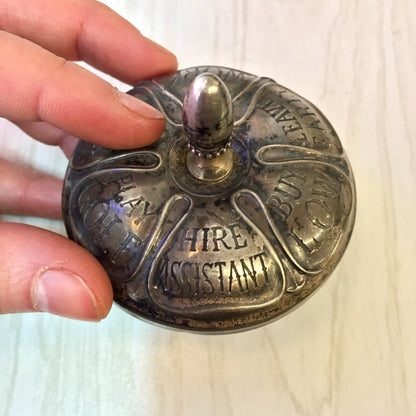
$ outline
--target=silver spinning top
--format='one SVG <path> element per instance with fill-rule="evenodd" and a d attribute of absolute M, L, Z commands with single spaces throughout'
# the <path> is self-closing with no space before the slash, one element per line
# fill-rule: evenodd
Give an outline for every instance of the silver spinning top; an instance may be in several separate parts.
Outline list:
<path fill-rule="evenodd" d="M 69 237 L 90 251 L 103 265 L 112 281 L 115 301 L 133 315 L 173 327 L 197 331 L 228 331 L 245 329 L 262 324 L 287 312 L 317 289 L 339 262 L 351 235 L 355 216 L 355 188 L 351 169 L 336 133 L 321 112 L 302 97 L 268 79 L 221 67 L 195 67 L 139 84 L 129 93 L 163 111 L 167 121 L 166 129 L 158 141 L 146 148 L 122 151 L 103 148 L 83 142 L 78 145 L 67 171 L 63 195 L 63 213 Z"/>

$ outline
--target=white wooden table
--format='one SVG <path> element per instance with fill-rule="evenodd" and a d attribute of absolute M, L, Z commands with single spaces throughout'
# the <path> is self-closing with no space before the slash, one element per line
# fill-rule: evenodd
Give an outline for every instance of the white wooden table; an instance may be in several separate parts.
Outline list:
<path fill-rule="evenodd" d="M 260 329 L 234 335 L 210 336 L 176 332 L 156 327 L 130 317 L 115 306 L 107 319 L 98 324 L 78 322 L 43 314 L 0 315 L 0 416 L 47 415 L 170 415 L 416 415 L 416 101 L 416 2 L 412 0 L 237 0 L 233 1 L 107 0 L 107 4 L 134 23 L 142 32 L 175 52 L 181 67 L 209 64 L 227 66 L 270 77 L 311 100 L 324 112 L 335 127 L 349 156 L 356 177 L 358 206 L 355 232 L 343 260 L 324 287 L 299 309 L 282 319 Z M 6 121 L 0 119 L 0 155 L 33 164 L 41 169 L 62 176 L 67 162 L 59 151 L 34 142 Z M 64 233 L 61 222 L 25 218 L 21 220 Z"/>

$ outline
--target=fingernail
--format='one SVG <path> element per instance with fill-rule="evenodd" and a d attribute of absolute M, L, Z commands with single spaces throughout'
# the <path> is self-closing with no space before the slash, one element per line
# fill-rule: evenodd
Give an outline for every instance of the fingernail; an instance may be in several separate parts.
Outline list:
<path fill-rule="evenodd" d="M 96 300 L 91 291 L 82 279 L 78 276 L 69 272 L 58 270 L 47 270 L 34 278 L 32 285 L 32 301 L 34 309 L 42 312 L 46 312 L 74 319 L 94 321 L 100 321 L 100 316 Z"/>
<path fill-rule="evenodd" d="M 145 118 L 154 119 L 164 119 L 164 115 L 153 107 L 133 96 L 128 94 L 124 93 L 118 91 L 119 98 L 121 103 L 130 110 Z"/>

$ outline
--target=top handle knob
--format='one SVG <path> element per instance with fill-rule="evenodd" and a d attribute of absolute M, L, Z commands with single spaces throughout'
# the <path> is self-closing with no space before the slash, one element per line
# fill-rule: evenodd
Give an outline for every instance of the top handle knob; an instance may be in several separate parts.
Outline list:
<path fill-rule="evenodd" d="M 229 145 L 233 128 L 234 121 L 233 112 L 233 104 L 229 91 L 221 79 L 213 73 L 203 73 L 196 77 L 190 85 L 184 100 L 183 109 L 183 124 L 185 133 L 189 140 L 189 146 L 192 152 L 201 158 L 211 159 L 215 158 L 223 154 Z"/>

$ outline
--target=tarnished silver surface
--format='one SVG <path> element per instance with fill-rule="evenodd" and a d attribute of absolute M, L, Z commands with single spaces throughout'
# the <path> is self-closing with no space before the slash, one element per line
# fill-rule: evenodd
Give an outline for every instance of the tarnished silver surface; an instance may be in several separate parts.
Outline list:
<path fill-rule="evenodd" d="M 90 251 L 103 265 L 112 280 L 116 302 L 132 314 L 163 324 L 183 329 L 207 331 L 230 331 L 259 325 L 286 313 L 318 288 L 340 260 L 351 235 L 355 216 L 355 188 L 351 169 L 335 131 L 319 110 L 303 98 L 272 80 L 221 67 L 195 67 L 139 84 L 129 93 L 159 109 L 166 116 L 167 126 L 161 138 L 151 146 L 131 151 L 116 151 L 80 142 L 68 167 L 63 196 L 63 211 L 69 236 Z"/>

